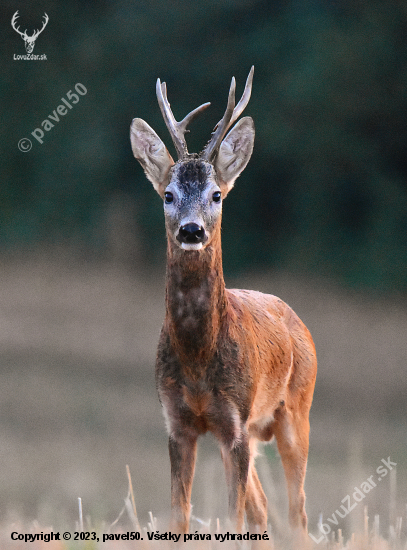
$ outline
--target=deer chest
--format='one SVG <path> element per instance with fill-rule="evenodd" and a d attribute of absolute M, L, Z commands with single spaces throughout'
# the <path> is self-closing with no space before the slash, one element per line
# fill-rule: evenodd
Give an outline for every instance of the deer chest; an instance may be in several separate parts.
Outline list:
<path fill-rule="evenodd" d="M 225 445 L 233 445 L 233 442 L 240 438 L 243 423 L 238 406 L 226 395 L 216 390 L 212 390 L 202 381 L 196 382 L 186 381 L 182 384 L 178 385 L 167 379 L 165 384 L 158 387 L 168 431 L 174 438 L 179 434 L 189 433 L 193 438 L 210 431 Z"/>
<path fill-rule="evenodd" d="M 171 345 L 169 336 L 163 331 L 159 344 L 156 367 L 156 375 L 157 387 L 168 429 L 170 434 L 183 433 L 187 430 L 194 437 L 209 431 L 227 446 L 240 437 L 242 427 L 248 418 L 252 397 L 253 387 L 249 369 L 244 369 L 237 348 L 233 342 L 229 342 L 224 346 L 218 346 L 214 355 L 204 362 L 191 360 L 184 365 Z"/>

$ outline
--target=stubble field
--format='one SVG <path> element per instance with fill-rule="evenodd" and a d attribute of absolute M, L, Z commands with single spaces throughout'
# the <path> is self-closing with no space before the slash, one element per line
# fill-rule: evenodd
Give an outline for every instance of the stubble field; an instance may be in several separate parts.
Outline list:
<path fill-rule="evenodd" d="M 49 259 L 37 258 L 3 261 L 0 300 L 0 493 L 2 548 L 20 548 L 22 543 L 9 540 L 14 525 L 31 532 L 48 528 L 74 531 L 78 516 L 78 496 L 82 500 L 84 524 L 107 530 L 121 512 L 129 488 L 125 465 L 129 465 L 140 524 L 147 530 L 151 511 L 159 518 L 157 530 L 166 532 L 169 507 L 169 463 L 165 427 L 155 390 L 154 373 L 155 349 L 164 312 L 164 266 L 154 273 L 137 272 L 109 263 L 79 264 L 64 257 Z M 250 274 L 237 280 L 226 280 L 229 287 L 250 288 L 276 294 L 292 306 L 311 330 L 317 347 L 319 369 L 311 418 L 310 450 L 306 486 L 309 530 L 318 541 L 324 529 L 329 540 L 339 528 L 349 548 L 403 548 L 406 540 L 407 470 L 406 410 L 407 308 L 406 300 L 376 299 L 363 294 L 346 293 L 321 281 L 312 281 L 277 273 Z M 193 491 L 193 529 L 215 533 L 217 517 L 223 526 L 227 501 L 222 462 L 215 444 L 209 435 L 201 439 Z M 270 523 L 279 545 L 285 540 L 287 503 L 283 471 L 274 445 L 264 447 L 257 466 L 270 504 Z M 131 518 L 126 510 L 112 531 L 132 530 Z M 56 548 L 80 548 L 72 543 L 54 543 Z M 86 547 L 109 549 L 111 542 Z M 134 547 L 134 543 L 122 542 L 111 547 Z M 313 546 L 320 548 L 327 544 L 325 539 Z M 353 508 L 346 515 L 341 505 Z M 42 543 L 45 548 L 54 548 L 53 543 Z M 375 529 L 376 539 L 366 538 Z M 352 544 L 351 533 L 360 533 Z M 389 527 L 395 528 L 393 543 Z M 30 547 L 43 548 L 37 543 L 30 543 Z"/>

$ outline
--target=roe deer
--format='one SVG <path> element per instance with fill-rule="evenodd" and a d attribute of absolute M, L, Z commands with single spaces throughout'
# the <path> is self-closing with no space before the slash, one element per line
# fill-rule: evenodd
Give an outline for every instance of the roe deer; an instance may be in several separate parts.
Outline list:
<path fill-rule="evenodd" d="M 156 368 L 157 387 L 169 434 L 169 450 L 171 465 L 171 502 L 173 529 L 185 534 L 189 527 L 191 490 L 195 465 L 198 435 L 211 431 L 219 442 L 227 480 L 229 500 L 229 514 L 238 532 L 242 531 L 245 511 L 250 532 L 257 533 L 267 529 L 267 500 L 260 483 L 254 464 L 257 440 L 269 441 L 275 436 L 285 472 L 288 490 L 290 524 L 304 535 L 307 523 L 304 486 L 309 440 L 309 416 L 316 376 L 316 354 L 311 334 L 290 307 L 277 297 L 247 290 L 226 289 L 222 270 L 221 225 L 222 202 L 249 161 L 254 143 L 254 123 L 250 117 L 243 117 L 225 137 L 226 132 L 242 113 L 250 99 L 253 75 L 252 67 L 241 99 L 235 108 L 235 79 L 232 80 L 225 114 L 216 126 L 211 139 L 200 154 L 189 154 L 184 136 L 188 124 L 210 104 L 204 104 L 191 112 L 180 122 L 176 122 L 167 98 L 166 84 L 157 80 L 156 91 L 159 105 L 178 154 L 178 161 L 174 162 L 163 142 L 146 122 L 136 117 L 132 122 L 130 135 L 133 153 L 163 201 L 167 239 L 166 314 L 158 345 Z"/>

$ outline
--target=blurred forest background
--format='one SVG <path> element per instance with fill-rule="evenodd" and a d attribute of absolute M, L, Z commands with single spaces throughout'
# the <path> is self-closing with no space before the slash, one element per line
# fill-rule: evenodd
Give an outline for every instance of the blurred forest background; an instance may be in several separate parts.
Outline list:
<path fill-rule="evenodd" d="M 406 435 L 407 233 L 407 1 L 397 0 L 205 0 L 198 2 L 175 0 L 23 1 L 3 0 L 0 6 L 2 30 L 1 82 L 0 248 L 2 273 L 0 287 L 0 503 L 4 511 L 52 522 L 73 513 L 76 496 L 81 496 L 96 516 L 113 520 L 127 491 L 124 464 L 130 464 L 142 514 L 168 510 L 169 474 L 165 432 L 153 380 L 154 353 L 163 312 L 165 240 L 161 202 L 130 151 L 129 126 L 134 116 L 144 118 L 174 152 L 154 94 L 157 77 L 167 82 L 169 100 L 177 120 L 207 100 L 212 106 L 192 124 L 187 138 L 190 151 L 200 152 L 225 109 L 231 76 L 236 76 L 239 98 L 251 65 L 255 66 L 252 98 L 245 113 L 255 119 L 256 139 L 252 159 L 224 205 L 223 256 L 229 286 L 239 285 L 278 294 L 296 310 L 312 330 L 317 346 L 320 368 L 313 411 L 308 496 L 310 518 L 315 526 L 320 511 L 330 516 L 354 484 L 360 484 L 389 455 L 397 454 L 401 498 L 376 490 L 369 504 L 388 521 L 406 501 Z M 11 27 L 12 16 L 18 9 L 20 30 L 40 28 L 45 11 L 50 21 L 36 43 L 33 54 L 46 54 L 47 61 L 14 60 L 12 56 L 25 54 L 24 42 Z M 44 135 L 42 145 L 31 135 L 80 82 L 88 92 Z M 197 513 L 212 515 L 212 507 L 198 509 L 204 491 L 206 503 L 222 478 L 222 465 L 208 461 L 197 481 Z M 279 497 L 284 498 L 284 483 L 275 453 L 267 451 Z M 32 150 L 23 153 L 16 146 L 23 137 L 32 140 Z"/>
<path fill-rule="evenodd" d="M 407 2 L 366 1 L 208 0 L 203 2 L 137 1 L 60 2 L 48 0 L 22 4 L 11 1 L 2 1 L 3 47 L 1 84 L 3 100 L 1 143 L 7 159 L 1 166 L 0 243 L 3 249 L 71 243 L 87 255 L 105 254 L 109 244 L 109 221 L 117 204 L 125 204 L 141 258 L 151 264 L 163 255 L 162 214 L 155 197 L 129 152 L 128 127 L 133 117 L 143 117 L 171 147 L 170 140 L 155 98 L 156 77 L 167 82 L 169 99 L 178 118 L 206 100 L 213 106 L 192 125 L 188 139 L 192 152 L 201 150 L 225 108 L 230 79 L 234 74 L 241 93 L 251 64 L 255 66 L 253 95 L 246 114 L 253 116 L 257 130 L 254 155 L 225 210 L 224 260 L 227 270 L 245 269 L 251 263 L 328 275 L 349 284 L 388 291 L 407 291 L 407 103 Z M 34 52 L 47 54 L 47 62 L 12 61 L 12 55 L 25 53 L 22 40 L 10 26 L 11 16 L 18 7 L 21 28 L 38 29 L 45 11 L 51 19 L 37 41 Z M 79 81 L 89 91 L 45 136 L 42 146 L 30 135 Z M 32 151 L 23 155 L 17 148 L 18 141 L 25 136 L 34 141 Z M 268 246 L 252 246 L 260 238 Z"/>

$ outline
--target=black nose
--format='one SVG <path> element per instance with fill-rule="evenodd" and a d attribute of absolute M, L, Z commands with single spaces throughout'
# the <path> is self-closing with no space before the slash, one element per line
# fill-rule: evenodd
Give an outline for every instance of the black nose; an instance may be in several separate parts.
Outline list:
<path fill-rule="evenodd" d="M 191 244 L 195 244 L 203 242 L 205 236 L 205 232 L 204 228 L 200 226 L 195 223 L 187 223 L 180 228 L 178 236 L 178 240 L 182 243 Z"/>

